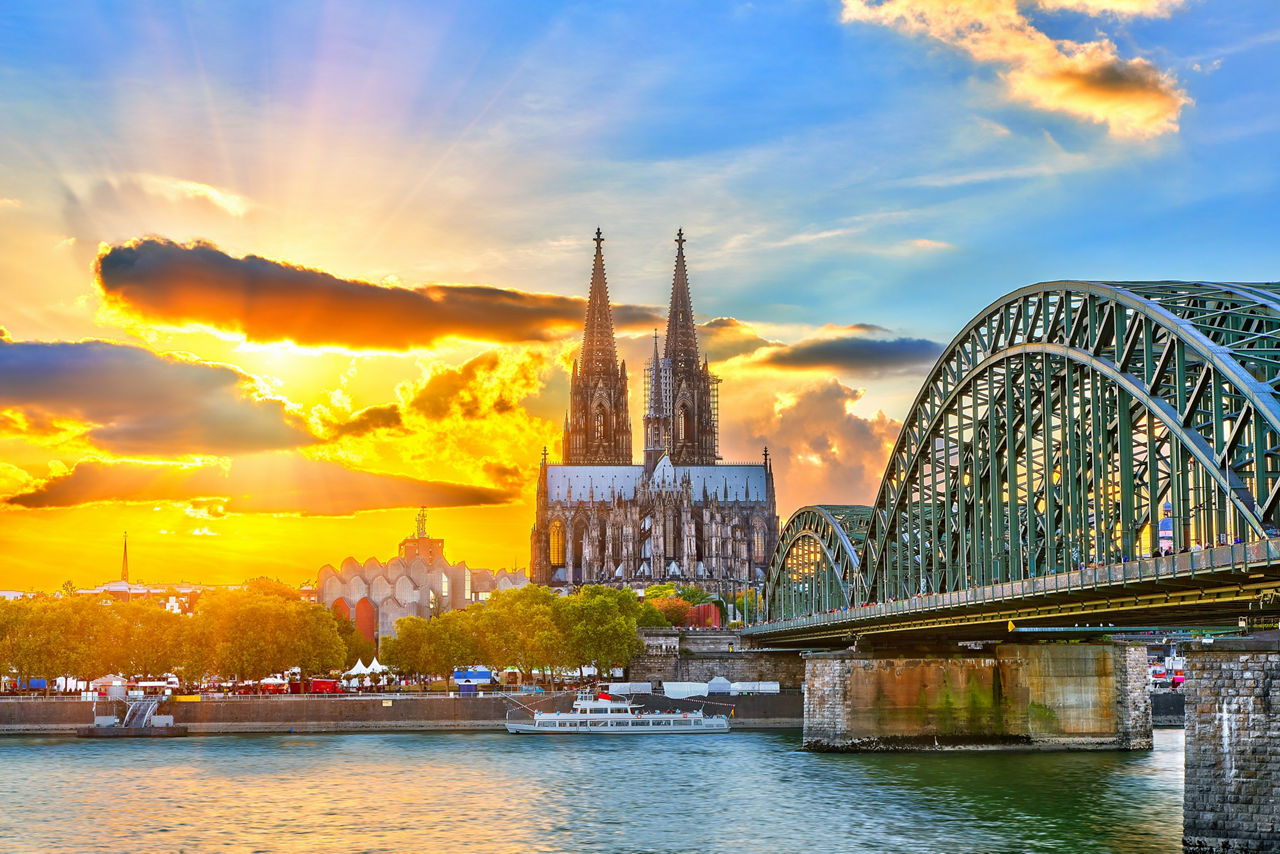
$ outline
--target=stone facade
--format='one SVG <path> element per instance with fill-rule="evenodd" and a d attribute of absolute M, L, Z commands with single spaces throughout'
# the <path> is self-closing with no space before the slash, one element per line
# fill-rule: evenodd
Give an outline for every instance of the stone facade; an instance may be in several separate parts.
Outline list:
<path fill-rule="evenodd" d="M 858 751 L 937 749 L 950 747 L 1052 749 L 1151 749 L 1152 736 L 1143 647 L 1116 644 L 1030 645 L 1001 644 L 991 652 L 898 656 L 845 652 L 810 655 L 806 664 L 804 747 L 815 750 Z"/>
<path fill-rule="evenodd" d="M 318 571 L 316 599 L 340 616 L 355 622 L 358 631 L 371 643 L 380 637 L 394 637 L 396 620 L 406 616 L 430 617 L 445 611 L 464 608 L 472 602 L 486 599 L 493 591 L 522 586 L 529 580 L 523 573 L 469 568 L 465 561 L 453 565 L 444 556 L 444 539 L 427 537 L 425 510 L 418 515 L 416 531 L 400 543 L 398 555 L 385 563 L 371 557 L 362 564 L 351 556 L 343 560 L 338 568 L 327 564 Z"/>
<path fill-rule="evenodd" d="M 660 353 L 656 333 L 652 360 L 646 368 L 643 465 L 633 465 L 626 393 L 626 365 L 617 361 L 599 231 L 582 346 L 571 376 L 569 409 L 565 419 L 561 464 L 550 464 L 545 449 L 537 480 L 536 518 L 531 534 L 531 573 L 534 583 L 561 586 L 603 584 L 640 589 L 666 580 L 694 583 L 731 580 L 754 583 L 761 581 L 777 540 L 778 523 L 772 470 L 766 450 L 760 463 L 720 464 L 718 452 L 718 378 L 711 374 L 707 360 L 700 357 L 680 234 L 665 346 Z"/>
<path fill-rule="evenodd" d="M 646 651 L 633 659 L 628 668 L 628 678 L 633 681 L 653 683 L 655 688 L 663 681 L 685 681 L 704 682 L 718 676 L 733 682 L 776 681 L 782 689 L 798 689 L 803 687 L 805 678 L 805 661 L 798 652 L 745 649 L 741 637 L 732 632 L 681 632 L 677 630 L 650 630 L 641 631 Z"/>
<path fill-rule="evenodd" d="M 1214 644 L 1187 651 L 1185 768 L 1184 785 L 1184 851 L 1199 854 L 1235 852 L 1280 852 L 1280 731 L 1280 642 L 1273 640 L 1218 640 Z"/>

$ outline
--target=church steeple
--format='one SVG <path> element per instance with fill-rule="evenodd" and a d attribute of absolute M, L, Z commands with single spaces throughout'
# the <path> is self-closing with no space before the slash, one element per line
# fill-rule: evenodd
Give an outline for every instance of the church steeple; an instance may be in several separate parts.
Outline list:
<path fill-rule="evenodd" d="M 690 290 L 683 248 L 685 241 L 681 228 L 676 236 L 677 250 L 663 362 L 667 415 L 665 424 L 654 423 L 664 432 L 672 460 L 677 465 L 712 465 L 718 458 L 718 378 L 712 375 L 707 364 L 699 359 L 697 336 L 691 304 Z"/>
<path fill-rule="evenodd" d="M 632 462 L 631 431 L 627 406 L 627 390 L 625 366 L 619 367 L 602 250 L 603 236 L 598 227 L 594 239 L 596 245 L 581 350 L 571 376 L 570 403 L 562 447 L 563 461 L 568 464 L 590 464 L 627 465 Z"/>
<path fill-rule="evenodd" d="M 673 373 L 679 374 L 690 369 L 696 370 L 699 364 L 696 328 L 694 324 L 690 293 L 683 249 L 685 241 L 681 228 L 676 237 L 677 250 L 667 326 L 664 356 L 670 360 Z"/>
<path fill-rule="evenodd" d="M 127 532 L 124 533 L 121 580 L 125 582 L 129 581 L 128 559 L 127 550 Z"/>
<path fill-rule="evenodd" d="M 596 245 L 581 352 L 580 371 L 588 377 L 616 376 L 618 368 L 615 339 L 602 251 L 603 236 L 598 227 L 594 240 Z"/>

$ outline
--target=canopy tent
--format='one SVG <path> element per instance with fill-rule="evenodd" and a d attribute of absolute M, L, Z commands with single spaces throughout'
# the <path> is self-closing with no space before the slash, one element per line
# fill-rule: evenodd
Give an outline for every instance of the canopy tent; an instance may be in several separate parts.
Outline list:
<path fill-rule="evenodd" d="M 364 665 L 361 659 L 358 659 L 357 664 L 343 674 L 345 676 L 358 676 L 365 675 L 370 672 L 368 667 Z"/>
<path fill-rule="evenodd" d="M 367 667 L 365 672 L 370 674 L 379 673 L 383 673 L 389 671 L 388 667 L 382 664 L 380 664 L 375 656 Z"/>
<path fill-rule="evenodd" d="M 90 686 L 91 690 L 96 690 L 113 686 L 122 686 L 126 685 L 128 680 L 125 677 L 118 674 L 109 674 L 97 678 L 90 682 Z"/>

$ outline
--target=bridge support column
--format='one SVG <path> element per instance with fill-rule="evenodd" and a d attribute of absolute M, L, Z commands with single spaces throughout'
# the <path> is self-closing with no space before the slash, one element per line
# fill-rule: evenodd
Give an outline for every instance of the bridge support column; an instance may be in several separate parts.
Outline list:
<path fill-rule="evenodd" d="M 1217 640 L 1214 644 L 1195 648 L 1187 653 L 1184 803 L 1184 852 L 1268 852 L 1280 849 L 1280 799 L 1276 798 L 1280 781 L 1280 641 L 1255 639 Z"/>
<path fill-rule="evenodd" d="M 925 655 L 843 652 L 813 654 L 807 658 L 803 741 L 805 749 L 832 751 L 874 751 L 960 748 L 1017 749 L 1151 749 L 1152 731 L 1145 646 L 1108 643 L 1103 644 L 999 644 L 990 650 L 943 652 Z"/>

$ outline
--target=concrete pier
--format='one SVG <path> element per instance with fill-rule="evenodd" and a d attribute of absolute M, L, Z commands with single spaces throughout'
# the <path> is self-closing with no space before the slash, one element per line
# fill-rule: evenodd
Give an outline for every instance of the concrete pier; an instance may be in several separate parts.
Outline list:
<path fill-rule="evenodd" d="M 999 644 L 982 651 L 957 650 L 915 655 L 845 651 L 814 654 L 807 657 L 804 721 L 804 748 L 823 751 L 871 751 L 963 748 L 986 749 L 1150 749 L 1152 745 L 1151 709 L 1147 686 L 1145 646 L 1103 643 L 1099 644 Z"/>
<path fill-rule="evenodd" d="M 1184 812 L 1184 852 L 1227 854 L 1280 851 L 1280 723 L 1280 639 L 1219 639 L 1211 645 L 1194 647 L 1187 652 Z"/>

